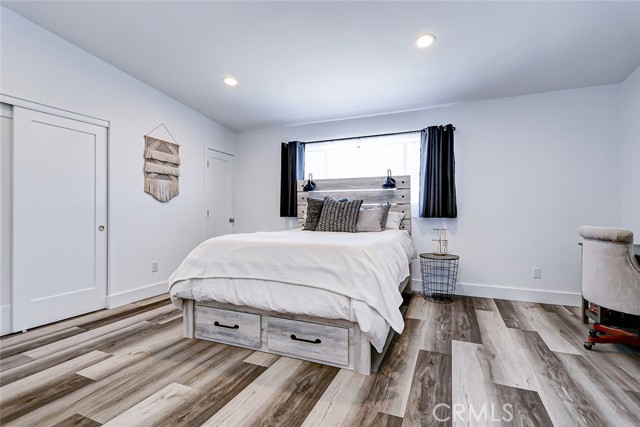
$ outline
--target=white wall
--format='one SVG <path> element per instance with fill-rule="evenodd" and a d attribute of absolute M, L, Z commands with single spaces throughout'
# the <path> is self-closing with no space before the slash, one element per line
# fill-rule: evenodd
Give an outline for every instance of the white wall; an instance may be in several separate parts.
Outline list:
<path fill-rule="evenodd" d="M 578 303 L 580 288 L 580 256 L 578 227 L 587 224 L 619 227 L 621 196 L 619 158 L 619 84 L 456 105 L 413 112 L 306 125 L 272 128 L 238 134 L 235 208 L 236 226 L 239 231 L 274 230 L 294 226 L 291 220 L 279 218 L 279 164 L 280 142 L 292 140 L 306 141 L 418 129 L 431 125 L 453 123 L 456 128 L 456 163 L 459 219 L 446 221 L 450 231 L 450 252 L 460 254 L 459 291 L 469 294 L 560 303 Z M 433 251 L 431 230 L 444 221 L 413 218 L 413 238 L 420 253 Z M 532 279 L 532 267 L 542 267 L 542 279 Z M 414 278 L 419 280 L 419 268 L 414 268 Z M 418 280 L 414 280 L 414 289 L 420 286 Z"/>
<path fill-rule="evenodd" d="M 635 232 L 635 242 L 640 244 L 640 68 L 638 68 L 621 85 L 622 145 L 622 226 Z"/>
<path fill-rule="evenodd" d="M 109 121 L 109 302 L 110 306 L 119 305 L 166 291 L 166 279 L 192 248 L 202 240 L 204 221 L 204 183 L 203 162 L 205 145 L 230 153 L 235 153 L 235 133 L 43 29 L 5 8 L 1 8 L 1 62 L 0 93 Z M 160 203 L 143 191 L 143 166 L 144 134 L 163 122 L 180 145 L 180 195 L 167 203 Z M 150 263 L 155 260 L 159 261 L 159 272 L 151 273 Z"/>

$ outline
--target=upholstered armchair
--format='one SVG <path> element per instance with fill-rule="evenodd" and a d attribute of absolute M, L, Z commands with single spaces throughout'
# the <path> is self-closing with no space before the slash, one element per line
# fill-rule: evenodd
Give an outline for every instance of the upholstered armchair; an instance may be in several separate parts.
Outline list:
<path fill-rule="evenodd" d="M 607 309 L 629 314 L 640 316 L 640 264 L 634 253 L 633 234 L 630 230 L 614 228 L 584 226 L 579 229 L 579 235 L 583 237 L 582 272 L 582 294 L 585 299 Z M 606 327 L 596 323 L 585 345 L 589 350 L 595 342 L 614 342 L 640 345 L 640 340 L 637 336 L 615 328 Z M 611 335 L 602 335 L 603 332 Z"/>

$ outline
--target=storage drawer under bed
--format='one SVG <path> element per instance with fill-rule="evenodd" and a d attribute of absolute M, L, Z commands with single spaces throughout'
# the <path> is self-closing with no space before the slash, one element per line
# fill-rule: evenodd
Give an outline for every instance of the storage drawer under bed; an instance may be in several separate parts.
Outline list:
<path fill-rule="evenodd" d="M 218 309 L 197 304 L 195 314 L 195 338 L 205 339 L 225 343 L 254 348 L 261 348 L 261 316 L 257 314 L 245 313 L 230 310 Z"/>
<path fill-rule="evenodd" d="M 349 329 L 341 327 L 317 324 L 274 317 L 269 317 L 267 333 L 268 350 L 289 355 L 346 366 L 349 362 Z"/>

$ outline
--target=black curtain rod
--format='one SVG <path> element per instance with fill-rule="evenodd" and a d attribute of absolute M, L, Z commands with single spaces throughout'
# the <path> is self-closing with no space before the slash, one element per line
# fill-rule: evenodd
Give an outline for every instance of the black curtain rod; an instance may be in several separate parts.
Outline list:
<path fill-rule="evenodd" d="M 303 145 L 317 143 L 348 140 L 364 138 L 380 137 L 387 136 L 399 135 L 413 133 L 419 133 L 424 129 L 419 129 L 421 130 L 417 130 L 398 132 L 381 134 L 369 135 L 358 136 L 332 139 L 320 140 L 305 142 L 301 142 Z M 454 132 L 456 127 L 453 127 Z"/>

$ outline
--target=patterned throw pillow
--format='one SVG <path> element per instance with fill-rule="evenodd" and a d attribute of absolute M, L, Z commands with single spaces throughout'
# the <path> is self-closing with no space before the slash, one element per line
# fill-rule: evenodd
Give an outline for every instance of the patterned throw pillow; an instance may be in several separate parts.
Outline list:
<path fill-rule="evenodd" d="M 335 232 L 357 232 L 356 225 L 360 207 L 364 200 L 352 200 L 344 202 L 340 202 L 335 200 L 330 197 L 325 197 L 321 215 L 317 226 L 316 231 Z"/>
<path fill-rule="evenodd" d="M 307 209 L 306 218 L 303 229 L 311 231 L 315 231 L 319 221 L 324 204 L 324 200 L 317 199 L 311 198 L 307 198 Z"/>

